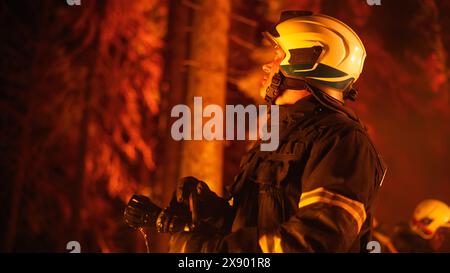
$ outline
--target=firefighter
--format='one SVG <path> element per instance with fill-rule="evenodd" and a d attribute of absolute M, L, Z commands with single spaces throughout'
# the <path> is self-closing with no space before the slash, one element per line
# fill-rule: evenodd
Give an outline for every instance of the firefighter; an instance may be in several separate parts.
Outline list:
<path fill-rule="evenodd" d="M 384 245 L 388 245 L 387 250 L 392 253 L 403 252 L 427 253 L 432 252 L 450 252 L 450 209 L 447 204 L 441 201 L 433 199 L 427 199 L 418 204 L 415 209 L 411 219 L 409 223 L 399 223 L 394 229 L 390 238 L 382 232 L 377 230 L 374 234 L 375 239 L 379 240 Z"/>
<path fill-rule="evenodd" d="M 276 151 L 261 151 L 258 141 L 242 159 L 240 170 L 226 197 L 220 197 L 210 190 L 205 182 L 190 177 L 182 178 L 171 205 L 162 211 L 157 220 L 157 229 L 161 232 L 171 231 L 170 252 L 363 252 L 371 238 L 372 205 L 384 178 L 386 169 L 382 160 L 368 136 L 366 129 L 359 119 L 345 104 L 347 99 L 355 100 L 356 94 L 353 85 L 361 74 L 366 54 L 363 44 L 355 32 L 349 27 L 335 18 L 306 11 L 284 11 L 274 28 L 263 35 L 274 45 L 276 53 L 273 62 L 263 67 L 266 77 L 264 97 L 269 104 L 278 104 L 280 116 L 280 143 Z M 183 231 L 175 232 L 180 211 L 192 211 L 192 225 Z"/>

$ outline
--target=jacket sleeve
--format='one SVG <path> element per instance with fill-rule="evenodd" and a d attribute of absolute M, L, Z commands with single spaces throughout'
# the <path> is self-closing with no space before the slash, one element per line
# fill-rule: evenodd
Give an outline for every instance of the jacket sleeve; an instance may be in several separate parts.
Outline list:
<path fill-rule="evenodd" d="M 348 252 L 359 237 L 363 227 L 370 228 L 370 223 L 366 222 L 368 211 L 373 198 L 384 176 L 384 171 L 379 157 L 365 132 L 354 129 L 315 143 L 311 150 L 310 157 L 307 162 L 301 180 L 302 194 L 299 201 L 297 213 L 275 230 L 267 231 L 260 231 L 259 238 L 259 245 L 264 252 Z"/>
<path fill-rule="evenodd" d="M 298 210 L 290 219 L 271 230 L 259 230 L 255 228 L 244 228 L 224 236 L 212 236 L 208 237 L 198 234 L 185 234 L 179 236 L 187 236 L 191 238 L 183 250 L 189 252 L 338 252 L 348 252 L 357 239 L 366 220 L 372 197 L 384 175 L 380 164 L 380 160 L 373 146 L 365 133 L 357 130 L 349 131 L 315 143 L 312 147 L 300 181 L 302 193 L 298 205 Z"/>

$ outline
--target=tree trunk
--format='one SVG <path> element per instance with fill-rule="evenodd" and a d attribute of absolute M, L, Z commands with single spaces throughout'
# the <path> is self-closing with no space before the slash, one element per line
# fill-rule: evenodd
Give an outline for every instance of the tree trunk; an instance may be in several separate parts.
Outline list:
<path fill-rule="evenodd" d="M 16 175 L 12 185 L 11 196 L 11 201 L 8 225 L 5 234 L 3 246 L 5 252 L 13 252 L 16 235 L 18 229 L 17 224 L 19 220 L 23 192 L 27 179 L 30 149 L 30 128 L 31 124 L 30 120 L 32 112 L 28 110 L 21 122 L 22 128 L 18 143 L 20 144 L 19 160 Z"/>
<path fill-rule="evenodd" d="M 71 227 L 72 231 L 72 236 L 71 240 L 77 240 L 81 243 L 83 241 L 82 234 L 83 229 L 82 218 L 82 212 L 84 205 L 85 198 L 86 162 L 86 155 L 88 147 L 88 128 L 89 118 L 90 98 L 91 92 L 94 88 L 92 87 L 93 83 L 93 76 L 95 65 L 89 73 L 86 86 L 84 87 L 81 107 L 82 105 L 82 113 L 79 128 L 79 144 L 78 148 L 79 152 L 77 162 L 77 171 L 73 182 L 72 211 Z"/>
<path fill-rule="evenodd" d="M 171 125 L 170 112 L 174 105 L 184 103 L 186 95 L 186 70 L 184 67 L 184 62 L 187 56 L 188 48 L 188 40 L 187 29 L 189 22 L 189 8 L 185 6 L 179 1 L 174 0 L 170 2 L 169 10 L 168 27 L 166 42 L 164 77 L 161 86 L 161 100 L 159 126 L 159 144 L 156 153 L 157 158 L 156 162 L 157 166 L 156 171 L 156 183 L 152 184 L 153 188 L 156 193 L 159 203 L 166 206 L 170 201 L 173 191 L 175 190 L 179 175 L 180 162 L 176 159 L 180 158 L 181 142 L 173 140 L 171 136 Z M 167 252 L 168 248 L 168 234 L 157 234 L 152 243 L 152 252 Z"/>
<path fill-rule="evenodd" d="M 195 2 L 191 36 L 189 67 L 188 77 L 187 104 L 190 108 L 193 116 L 193 100 L 194 96 L 202 97 L 203 106 L 210 104 L 216 104 L 220 106 L 224 109 L 225 104 L 228 48 L 228 37 L 230 10 L 230 1 L 226 0 L 214 1 L 203 0 Z M 214 192 L 221 195 L 222 193 L 223 145 L 223 141 L 192 140 L 183 142 L 180 176 L 194 176 L 206 182 Z"/>

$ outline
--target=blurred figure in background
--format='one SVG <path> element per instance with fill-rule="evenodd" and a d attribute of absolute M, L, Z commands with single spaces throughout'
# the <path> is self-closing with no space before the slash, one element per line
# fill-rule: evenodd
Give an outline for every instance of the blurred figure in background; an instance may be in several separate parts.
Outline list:
<path fill-rule="evenodd" d="M 433 199 L 427 199 L 418 204 L 415 209 L 410 223 L 401 223 L 390 229 L 387 225 L 382 225 L 374 220 L 374 239 L 379 241 L 382 245 L 382 252 L 389 252 L 393 253 L 404 252 L 426 253 L 431 252 L 450 252 L 450 209 L 448 205 L 441 201 Z"/>

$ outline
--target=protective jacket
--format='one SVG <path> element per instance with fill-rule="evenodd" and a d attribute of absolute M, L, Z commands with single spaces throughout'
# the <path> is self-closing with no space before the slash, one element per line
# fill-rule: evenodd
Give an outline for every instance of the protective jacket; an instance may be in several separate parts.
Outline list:
<path fill-rule="evenodd" d="M 372 211 L 373 203 L 384 177 L 386 169 L 382 160 L 368 136 L 366 129 L 351 110 L 325 94 L 316 93 L 298 101 L 296 104 L 280 106 L 280 143 L 277 150 L 271 152 L 261 151 L 259 142 L 241 160 L 240 170 L 229 190 L 229 197 L 233 208 L 223 212 L 229 225 L 225 224 L 226 230 L 220 234 L 180 233 L 173 235 L 171 241 L 172 251 L 196 252 L 350 252 L 364 251 L 371 236 Z"/>

